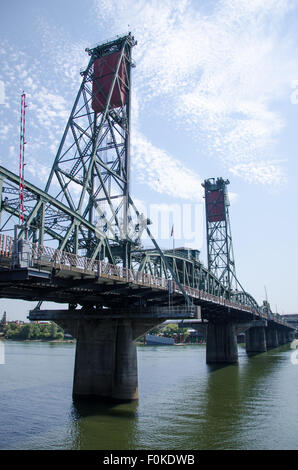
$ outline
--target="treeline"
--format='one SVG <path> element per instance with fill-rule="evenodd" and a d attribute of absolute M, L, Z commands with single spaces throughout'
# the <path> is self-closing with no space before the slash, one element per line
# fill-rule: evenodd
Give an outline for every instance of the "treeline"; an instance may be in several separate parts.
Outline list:
<path fill-rule="evenodd" d="M 150 334 L 156 335 L 160 335 L 159 334 L 163 336 L 172 338 L 176 335 L 181 335 L 179 334 L 183 334 L 185 341 L 189 335 L 188 330 L 187 328 L 182 328 L 180 327 L 176 324 L 168 324 L 162 327 L 157 327 L 151 330 Z"/>
<path fill-rule="evenodd" d="M 64 334 L 63 329 L 53 322 L 47 324 L 27 323 L 20 325 L 16 323 L 11 323 L 7 324 L 4 330 L 4 337 L 7 339 L 34 340 L 63 340 Z"/>

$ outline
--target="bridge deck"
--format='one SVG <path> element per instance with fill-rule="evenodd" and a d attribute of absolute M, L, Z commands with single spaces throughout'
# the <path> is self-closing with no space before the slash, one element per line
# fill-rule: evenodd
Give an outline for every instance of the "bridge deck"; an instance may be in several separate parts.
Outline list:
<path fill-rule="evenodd" d="M 1 235 L 0 244 L 0 297 L 5 298 L 21 299 L 31 301 L 50 301 L 59 303 L 78 304 L 85 306 L 107 307 L 112 309 L 140 307 L 142 305 L 149 307 L 165 307 L 169 305 L 169 299 L 172 306 L 185 306 L 185 299 L 175 282 L 171 280 L 171 294 L 169 298 L 169 279 L 107 263 L 103 261 L 90 259 L 48 247 L 42 247 L 31 243 L 30 267 L 18 268 L 12 268 L 12 256 L 13 238 Z M 268 315 L 264 312 L 257 311 L 251 307 L 206 292 L 183 284 L 185 291 L 192 300 L 193 304 L 201 307 L 205 318 L 213 316 L 217 318 L 227 316 L 231 319 L 244 322 L 253 318 L 263 319 L 289 327 L 280 318 Z M 196 312 L 190 309 L 187 315 L 185 310 L 180 318 L 191 318 L 196 316 Z"/>

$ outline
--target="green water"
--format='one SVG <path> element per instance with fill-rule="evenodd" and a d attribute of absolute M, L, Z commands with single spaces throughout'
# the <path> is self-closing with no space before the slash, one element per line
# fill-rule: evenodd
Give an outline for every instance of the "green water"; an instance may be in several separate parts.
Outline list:
<path fill-rule="evenodd" d="M 212 367 L 205 364 L 205 345 L 138 347 L 139 389 L 139 402 L 127 404 L 107 405 L 90 403 L 74 404 L 72 400 L 72 386 L 75 344 L 5 342 L 5 364 L 0 366 L 0 449 L 87 449 L 110 450 L 139 449 L 154 450 L 247 449 L 298 449 L 298 366 L 291 362 L 292 351 L 287 345 L 253 357 L 247 357 L 245 350 L 239 346 L 239 364 L 222 367 Z"/>

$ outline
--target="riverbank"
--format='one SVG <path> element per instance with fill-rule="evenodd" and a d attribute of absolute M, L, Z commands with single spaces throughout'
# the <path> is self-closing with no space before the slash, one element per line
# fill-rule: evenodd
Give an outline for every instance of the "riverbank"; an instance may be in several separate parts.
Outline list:
<path fill-rule="evenodd" d="M 0 339 L 3 341 L 11 342 L 18 341 L 16 342 L 35 343 L 41 342 L 46 343 L 59 343 L 63 344 L 68 343 L 76 343 L 76 339 L 61 339 L 63 340 L 57 339 L 31 339 L 11 338 L 5 338 L 3 335 Z"/>

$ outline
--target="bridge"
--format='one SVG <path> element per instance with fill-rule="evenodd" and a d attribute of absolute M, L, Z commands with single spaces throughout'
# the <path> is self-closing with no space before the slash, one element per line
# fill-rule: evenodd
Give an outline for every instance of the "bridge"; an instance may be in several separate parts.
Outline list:
<path fill-rule="evenodd" d="M 0 297 L 36 301 L 36 307 L 28 313 L 31 321 L 47 320 L 56 322 L 77 339 L 73 389 L 74 397 L 95 396 L 99 398 L 130 400 L 138 398 L 136 339 L 167 319 L 199 321 L 207 330 L 206 362 L 211 363 L 235 363 L 238 359 L 236 336 L 239 330 L 246 331 L 246 348 L 248 353 L 257 353 L 290 341 L 296 330 L 279 315 L 272 312 L 267 301 L 260 307 L 253 297 L 244 290 L 236 275 L 229 215 L 228 180 L 212 178 L 204 181 L 207 236 L 208 266 L 204 266 L 199 257 L 199 251 L 185 248 L 162 251 L 150 230 L 151 221 L 139 212 L 130 194 L 130 137 L 131 87 L 132 49 L 137 43 L 131 33 L 86 50 L 90 57 L 87 67 L 81 72 L 82 82 L 72 108 L 44 190 L 24 179 L 23 168 L 18 175 L 0 166 Z M 66 309 L 41 309 L 44 301 L 66 304 Z M 142 244 L 142 234 L 147 234 L 153 246 L 146 250 Z M 24 160 L 24 136 L 21 140 L 21 164 Z"/>

